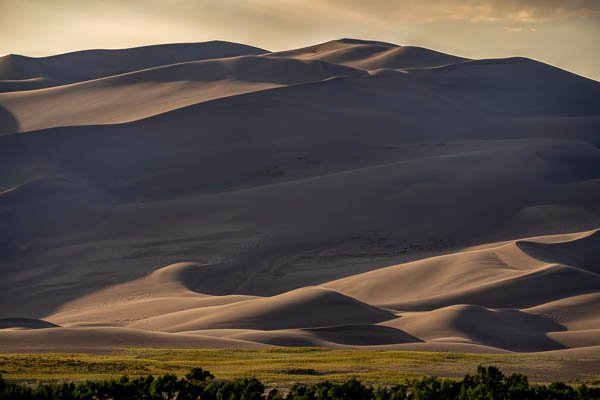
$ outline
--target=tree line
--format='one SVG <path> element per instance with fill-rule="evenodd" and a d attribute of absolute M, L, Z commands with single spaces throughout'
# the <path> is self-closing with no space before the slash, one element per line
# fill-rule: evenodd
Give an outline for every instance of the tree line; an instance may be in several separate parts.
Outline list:
<path fill-rule="evenodd" d="M 504 375 L 498 368 L 478 366 L 475 375 L 467 375 L 461 380 L 444 379 L 433 377 L 426 377 L 408 380 L 403 384 L 376 387 L 366 385 L 354 378 L 340 384 L 326 381 L 311 385 L 296 384 L 285 392 L 276 389 L 266 390 L 265 385 L 255 378 L 247 378 L 224 381 L 216 380 L 211 373 L 200 368 L 194 368 L 181 379 L 172 374 L 134 378 L 123 377 L 116 379 L 97 381 L 54 383 L 43 383 L 34 387 L 4 380 L 0 375 L 0 400 L 47 400 L 51 399 L 70 400 L 126 400 L 130 399 L 165 400 L 407 400 L 449 400 L 453 399 L 466 400 L 476 399 L 497 400 L 541 400 L 600 399 L 600 389 L 581 385 L 575 388 L 569 385 L 557 382 L 549 385 L 540 385 L 530 384 L 526 376 L 520 374 Z"/>

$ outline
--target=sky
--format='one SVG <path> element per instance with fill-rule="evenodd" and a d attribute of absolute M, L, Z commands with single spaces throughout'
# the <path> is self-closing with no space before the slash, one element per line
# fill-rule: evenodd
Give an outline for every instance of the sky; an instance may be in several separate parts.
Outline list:
<path fill-rule="evenodd" d="M 0 54 L 21 54 L 35 57 L 91 48 L 122 48 L 161 43 L 196 42 L 218 39 L 248 44 L 271 50 L 291 49 L 345 37 L 384 41 L 402 45 L 419 46 L 471 58 L 485 58 L 523 56 L 543 61 L 593 79 L 600 80 L 600 0 L 275 0 L 0 0 Z"/>

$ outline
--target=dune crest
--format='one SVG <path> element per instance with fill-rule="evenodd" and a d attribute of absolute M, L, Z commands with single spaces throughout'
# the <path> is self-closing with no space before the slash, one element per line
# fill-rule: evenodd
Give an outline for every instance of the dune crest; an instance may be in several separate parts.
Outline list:
<path fill-rule="evenodd" d="M 268 51 L 251 46 L 221 41 L 209 41 L 211 42 L 155 45 L 126 49 L 106 50 L 85 50 L 45 57 L 35 58 L 11 54 L 0 58 L 0 82 L 21 80 L 44 79 L 43 85 L 36 88 L 61 85 L 125 73 L 159 66 L 191 61 L 249 55 L 263 54 Z M 16 87 L 15 90 L 30 90 L 26 85 L 23 89 Z"/>
<path fill-rule="evenodd" d="M 327 289 L 307 287 L 272 297 L 249 300 L 226 305 L 199 309 L 193 309 L 147 319 L 137 322 L 131 326 L 155 330 L 162 330 L 170 332 L 176 332 L 219 328 L 275 330 L 294 328 L 312 328 L 328 326 L 376 323 L 394 318 L 394 314 Z"/>
<path fill-rule="evenodd" d="M 310 61 L 282 58 L 268 58 L 251 55 L 228 58 L 186 62 L 159 66 L 41 90 L 0 93 L 0 105 L 7 108 L 19 122 L 19 131 L 24 132 L 60 126 L 124 123 L 141 119 L 191 105 L 226 97 L 283 86 L 322 80 L 338 76 L 361 76 L 364 71 L 316 60 Z M 38 109 L 45 109 L 45 113 L 38 113 Z"/>

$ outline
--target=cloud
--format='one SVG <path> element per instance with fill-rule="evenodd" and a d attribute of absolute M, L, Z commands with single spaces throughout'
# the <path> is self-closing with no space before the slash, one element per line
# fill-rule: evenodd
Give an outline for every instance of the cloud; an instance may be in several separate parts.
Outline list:
<path fill-rule="evenodd" d="M 537 29 L 533 27 L 520 27 L 508 26 L 504 26 L 503 29 L 510 32 L 525 32 L 530 31 L 528 32 L 533 32 L 537 31 Z"/>
<path fill-rule="evenodd" d="M 447 19 L 477 23 L 486 22 L 509 21 L 526 23 L 543 22 L 564 18 L 600 16 L 600 1 L 594 0 L 439 0 L 422 1 L 414 0 L 386 0 L 374 2 L 367 2 L 359 0 L 330 0 L 329 3 L 335 3 L 340 13 L 358 10 L 365 14 L 378 15 L 383 18 L 406 18 L 425 21 L 438 21 Z"/>

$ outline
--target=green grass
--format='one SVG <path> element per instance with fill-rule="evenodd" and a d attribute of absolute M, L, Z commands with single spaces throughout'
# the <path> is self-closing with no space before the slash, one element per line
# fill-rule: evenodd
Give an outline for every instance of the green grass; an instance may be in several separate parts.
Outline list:
<path fill-rule="evenodd" d="M 172 373 L 182 376 L 192 367 L 201 367 L 210 371 L 219 379 L 229 379 L 248 376 L 256 377 L 269 386 L 286 387 L 296 382 L 311 383 L 325 380 L 342 381 L 354 376 L 365 383 L 380 384 L 390 384 L 402 382 L 407 378 L 428 375 L 455 378 L 463 377 L 467 373 L 473 373 L 478 365 L 495 365 L 507 373 L 519 372 L 528 375 L 532 382 L 548 382 L 558 380 L 574 383 L 600 384 L 600 358 L 571 358 L 545 355 L 493 354 L 473 354 L 360 350 L 334 350 L 310 348 L 287 348 L 252 350 L 204 349 L 146 349 L 135 348 L 108 355 L 82 354 L 0 354 L 0 373 L 6 379 L 23 382 L 75 381 L 114 378 L 125 374 L 131 376 Z"/>

